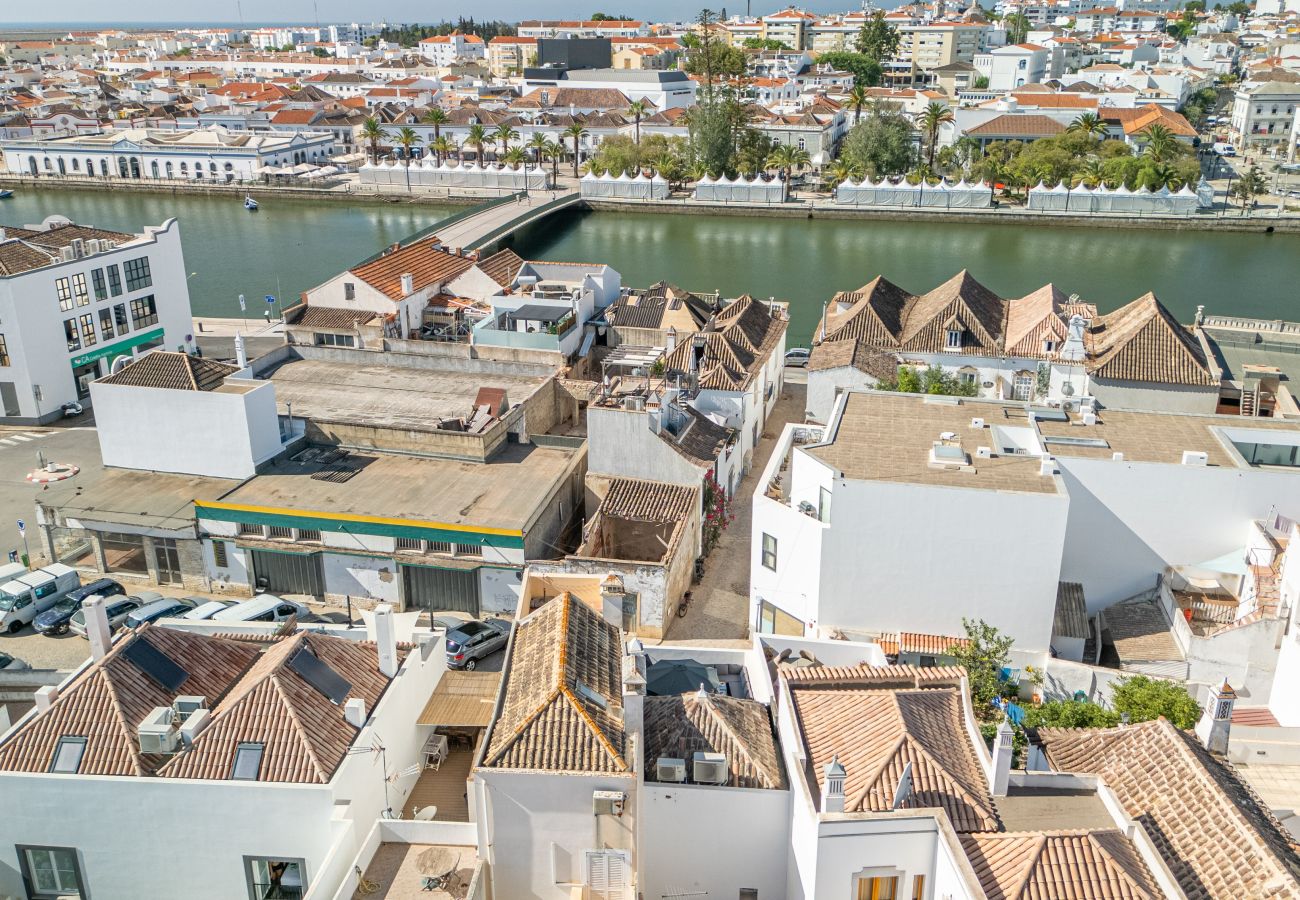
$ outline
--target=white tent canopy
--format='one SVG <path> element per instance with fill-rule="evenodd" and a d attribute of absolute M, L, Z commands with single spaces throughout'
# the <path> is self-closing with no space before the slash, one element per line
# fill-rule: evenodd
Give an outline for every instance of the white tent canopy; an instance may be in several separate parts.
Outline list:
<path fill-rule="evenodd" d="M 1091 189 L 1083 185 L 1072 189 L 1063 182 L 1049 188 L 1041 185 L 1029 191 L 1028 208 L 1032 210 L 1088 213 L 1095 212 L 1114 212 L 1139 214 L 1188 216 L 1212 204 L 1212 191 L 1204 192 L 1200 186 L 1196 191 L 1186 184 L 1177 193 L 1164 186 L 1154 192 L 1144 186 L 1133 192 L 1123 185 L 1113 189 L 1103 184 Z"/>
<path fill-rule="evenodd" d="M 706 177 L 696 182 L 693 198 L 698 201 L 719 202 L 779 203 L 785 202 L 787 194 L 787 183 L 779 179 L 766 180 L 757 175 L 747 180 L 744 176 L 738 176 L 733 180 L 724 175 L 715 181 Z"/>
<path fill-rule="evenodd" d="M 964 180 L 955 184 L 948 184 L 945 180 L 933 185 L 928 183 L 914 185 L 905 181 L 895 184 L 886 179 L 874 184 L 868 178 L 858 182 L 847 180 L 836 188 L 835 199 L 837 204 L 857 206 L 904 206 L 938 208 L 986 208 L 991 206 L 993 190 L 984 180 L 972 185 Z"/>
<path fill-rule="evenodd" d="M 648 177 L 639 170 L 635 176 L 629 176 L 625 171 L 616 176 L 609 173 L 599 174 L 589 172 L 580 179 L 580 193 L 585 197 L 631 199 L 667 199 L 669 195 L 669 187 L 667 181 L 660 176 Z"/>
<path fill-rule="evenodd" d="M 430 158 L 412 162 L 409 171 L 411 187 L 436 187 L 491 188 L 515 190 L 547 190 L 550 186 L 550 175 L 539 166 L 512 168 L 483 167 L 470 163 L 456 165 L 446 162 L 440 165 Z M 358 169 L 363 185 L 405 185 L 408 172 L 400 161 L 363 165 Z"/>

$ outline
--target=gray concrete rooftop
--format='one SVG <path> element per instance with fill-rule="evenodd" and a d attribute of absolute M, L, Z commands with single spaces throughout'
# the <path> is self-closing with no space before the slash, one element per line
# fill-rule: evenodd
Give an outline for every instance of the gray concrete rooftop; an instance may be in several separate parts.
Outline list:
<path fill-rule="evenodd" d="M 469 416 L 480 387 L 503 388 L 511 405 L 522 403 L 547 381 L 548 376 L 507 375 L 460 371 L 452 368 L 429 369 L 383 365 L 361 365 L 295 358 L 279 366 L 269 376 L 275 385 L 278 406 L 283 415 L 291 402 L 294 415 L 324 422 L 358 424 L 376 427 L 423 429 L 433 428 L 440 419 Z"/>
<path fill-rule="evenodd" d="M 516 530 L 524 530 L 560 480 L 568 476 L 580 450 L 508 444 L 488 464 L 382 453 L 354 453 L 349 456 L 361 466 L 359 471 L 344 483 L 311 478 L 321 466 L 282 460 L 222 498 L 227 503 L 292 510 Z"/>
<path fill-rule="evenodd" d="M 1008 796 L 993 798 L 1006 832 L 1115 828 L 1118 826 L 1095 791 L 1084 789 L 1029 788 L 1012 787 Z"/>

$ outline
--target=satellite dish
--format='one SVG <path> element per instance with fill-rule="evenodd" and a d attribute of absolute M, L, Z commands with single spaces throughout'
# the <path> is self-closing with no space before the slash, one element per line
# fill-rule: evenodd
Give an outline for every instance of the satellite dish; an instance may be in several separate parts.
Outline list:
<path fill-rule="evenodd" d="M 1074 393 L 1073 383 L 1067 382 L 1062 385 L 1061 390 L 1062 395 L 1066 397 L 1071 397 Z"/>

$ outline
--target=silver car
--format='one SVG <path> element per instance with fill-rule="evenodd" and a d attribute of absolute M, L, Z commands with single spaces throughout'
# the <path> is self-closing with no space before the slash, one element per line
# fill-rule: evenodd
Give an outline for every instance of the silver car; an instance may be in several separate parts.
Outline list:
<path fill-rule="evenodd" d="M 492 618 L 485 621 L 471 620 L 461 624 L 446 633 L 447 666 L 452 669 L 474 670 L 480 660 L 505 647 L 508 640 L 510 629 L 510 622 L 502 619 Z"/>
<path fill-rule="evenodd" d="M 134 611 L 146 603 L 153 602 L 162 597 L 154 592 L 142 592 L 139 596 L 129 597 L 116 596 L 105 600 L 105 610 L 107 614 L 110 634 L 125 624 L 128 616 Z M 74 614 L 69 622 L 70 631 L 84 638 L 88 637 L 86 626 L 86 610 L 84 606 Z"/>

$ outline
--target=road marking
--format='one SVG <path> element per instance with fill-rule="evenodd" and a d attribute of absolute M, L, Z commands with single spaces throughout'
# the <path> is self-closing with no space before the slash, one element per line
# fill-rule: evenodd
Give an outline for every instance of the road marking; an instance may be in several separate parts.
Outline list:
<path fill-rule="evenodd" d="M 11 439 L 16 441 L 29 442 L 34 438 L 21 434 L 15 434 L 11 435 Z"/>
<path fill-rule="evenodd" d="M 0 440 L 0 445 L 7 446 L 15 446 L 15 442 L 7 439 L 2 439 L 4 440 Z"/>
<path fill-rule="evenodd" d="M 26 437 L 33 439 L 44 437 L 48 433 L 25 433 Z"/>

